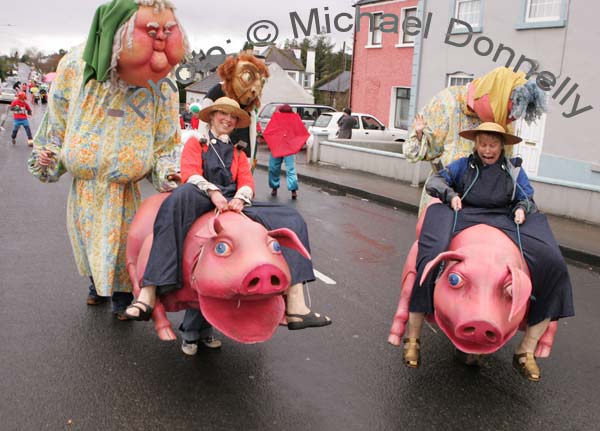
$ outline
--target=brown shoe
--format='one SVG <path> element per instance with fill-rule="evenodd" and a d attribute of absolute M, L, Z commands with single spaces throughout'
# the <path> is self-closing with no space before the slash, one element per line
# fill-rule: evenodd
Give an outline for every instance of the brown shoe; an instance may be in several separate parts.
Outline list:
<path fill-rule="evenodd" d="M 513 357 L 513 367 L 525 378 L 530 381 L 535 382 L 539 381 L 541 377 L 541 373 L 539 368 L 535 360 L 534 354 L 530 352 L 524 352 L 526 353 L 516 354 Z"/>
<path fill-rule="evenodd" d="M 295 200 L 297 199 L 297 190 L 296 192 L 295 190 L 291 192 L 292 199 Z"/>
<path fill-rule="evenodd" d="M 411 368 L 418 368 L 420 364 L 420 338 L 406 338 L 402 341 L 404 342 L 403 359 L 405 365 Z"/>
<path fill-rule="evenodd" d="M 277 189 L 273 188 L 271 194 L 272 198 L 273 197 L 277 196 Z"/>

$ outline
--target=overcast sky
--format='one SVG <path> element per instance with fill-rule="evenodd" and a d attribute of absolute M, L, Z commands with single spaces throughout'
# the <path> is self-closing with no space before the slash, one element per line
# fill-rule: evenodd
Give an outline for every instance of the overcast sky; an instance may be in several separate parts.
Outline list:
<path fill-rule="evenodd" d="M 230 52 L 239 51 L 245 40 L 248 27 L 255 22 L 261 20 L 270 20 L 278 26 L 279 30 L 278 42 L 283 42 L 287 38 L 293 38 L 293 34 L 289 12 L 296 12 L 307 26 L 310 8 L 318 8 L 322 26 L 325 26 L 325 14 L 329 13 L 332 27 L 331 39 L 341 45 L 344 40 L 351 47 L 352 31 L 342 33 L 333 29 L 333 18 L 343 12 L 353 14 L 353 5 L 357 0 L 305 0 L 299 2 L 256 0 L 251 1 L 231 0 L 227 1 L 185 0 L 174 0 L 177 15 L 189 37 L 192 49 L 205 51 L 212 46 L 218 45 Z M 23 2 L 17 1 L 3 2 L 0 11 L 0 54 L 7 54 L 16 48 L 22 53 L 27 47 L 35 47 L 47 53 L 69 48 L 85 41 L 95 10 L 102 0 L 28 0 Z M 262 38 L 269 33 L 265 29 L 259 29 L 257 35 Z M 345 18 L 340 21 L 340 25 L 347 26 L 350 21 Z M 226 43 L 227 39 L 231 40 L 230 45 Z"/>

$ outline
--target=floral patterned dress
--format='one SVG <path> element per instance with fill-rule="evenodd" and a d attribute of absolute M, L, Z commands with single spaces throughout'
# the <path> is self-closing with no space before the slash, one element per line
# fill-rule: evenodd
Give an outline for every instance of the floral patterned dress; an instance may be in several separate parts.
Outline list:
<path fill-rule="evenodd" d="M 462 157 L 466 157 L 472 153 L 473 147 L 473 142 L 459 136 L 459 132 L 475 128 L 483 122 L 478 117 L 467 105 L 468 84 L 463 86 L 454 86 L 446 88 L 433 97 L 421 111 L 426 124 L 421 141 L 417 140 L 416 133 L 413 127 L 404 146 L 404 153 L 408 160 L 412 162 L 440 160 L 444 166 Z M 428 204 L 431 198 L 423 189 L 420 205 L 420 211 Z M 509 125 L 507 132 L 511 133 Z M 509 150 L 506 155 L 510 156 Z"/>
<path fill-rule="evenodd" d="M 140 202 L 139 180 L 151 174 L 153 185 L 160 191 L 169 191 L 175 184 L 166 181 L 166 175 L 177 171 L 175 163 L 168 155 L 179 140 L 178 93 L 171 90 L 167 83 L 163 83 L 161 88 L 164 99 L 156 91 L 148 98 L 146 92 L 136 92 L 136 88 L 118 87 L 92 80 L 83 86 L 83 65 L 81 46 L 65 56 L 59 65 L 48 103 L 48 109 L 34 139 L 34 148 L 28 163 L 30 172 L 43 182 L 56 182 L 66 170 L 73 178 L 67 209 L 67 226 L 78 270 L 82 275 L 92 276 L 99 295 L 108 296 L 115 292 L 131 292 L 132 288 L 127 271 L 125 255 L 128 230 Z M 58 155 L 59 162 L 47 168 L 36 166 L 39 152 L 47 149 Z M 128 98 L 142 112 L 144 119 L 127 104 Z"/>

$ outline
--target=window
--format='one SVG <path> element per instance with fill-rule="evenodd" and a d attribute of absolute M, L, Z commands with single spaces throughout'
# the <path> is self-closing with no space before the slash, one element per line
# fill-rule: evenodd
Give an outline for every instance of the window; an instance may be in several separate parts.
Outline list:
<path fill-rule="evenodd" d="M 561 19 L 561 4 L 562 0 L 527 0 L 526 11 L 526 22 L 555 21 Z"/>
<path fill-rule="evenodd" d="M 373 28 L 369 27 L 369 46 L 382 46 L 382 32 L 380 28 L 382 20 L 383 14 L 382 12 L 373 14 Z"/>
<path fill-rule="evenodd" d="M 363 129 L 368 130 L 383 130 L 384 128 L 385 127 L 374 118 L 372 117 L 364 116 L 362 117 Z"/>
<path fill-rule="evenodd" d="M 455 7 L 455 11 L 454 18 L 467 22 L 473 27 L 473 29 L 477 29 L 481 27 L 481 0 L 456 0 Z M 455 28 L 461 30 L 466 30 L 466 27 L 457 25 L 456 23 Z"/>
<path fill-rule="evenodd" d="M 321 127 L 325 128 L 328 126 L 332 119 L 332 115 L 328 114 L 323 114 L 318 117 L 318 118 L 314 124 L 315 127 Z"/>
<path fill-rule="evenodd" d="M 302 120 L 309 120 L 313 121 L 317 119 L 318 117 L 318 113 L 317 108 L 312 108 L 304 107 L 302 110 L 301 116 Z"/>
<path fill-rule="evenodd" d="M 402 10 L 400 26 L 400 38 L 398 46 L 413 46 L 415 40 L 417 36 L 410 35 L 404 33 L 403 28 L 404 23 L 407 17 L 417 17 L 417 8 L 404 8 Z M 413 32 L 417 29 L 411 28 L 410 32 Z"/>
<path fill-rule="evenodd" d="M 408 112 L 409 114 L 410 92 L 410 88 L 396 88 L 396 100 L 395 107 L 394 126 L 395 128 L 408 129 L 409 125 Z"/>
<path fill-rule="evenodd" d="M 276 108 L 276 105 L 274 104 L 270 104 L 265 107 L 261 113 L 260 116 L 266 118 L 271 118 L 271 117 L 274 112 Z"/>
<path fill-rule="evenodd" d="M 522 10 L 520 19 L 516 26 L 516 30 L 524 30 L 540 28 L 548 28 L 565 27 L 567 20 L 568 4 L 567 0 L 521 0 L 521 4 Z"/>
<path fill-rule="evenodd" d="M 313 74 L 308 73 L 304 73 L 304 82 L 303 84 L 304 88 L 309 88 L 312 86 L 311 83 L 311 75 Z"/>
<path fill-rule="evenodd" d="M 447 86 L 460 86 L 465 85 L 473 81 L 473 77 L 472 75 L 462 74 L 451 74 L 453 75 L 448 75 L 448 79 Z"/>
<path fill-rule="evenodd" d="M 293 79 L 295 81 L 297 81 L 298 77 L 297 79 L 297 74 L 296 72 L 292 72 L 288 71 L 287 73 L 289 77 Z"/>
<path fill-rule="evenodd" d="M 352 125 L 352 129 L 359 129 L 359 120 L 358 116 L 354 115 L 351 115 L 352 119 L 354 120 Z M 337 124 L 339 126 L 341 126 L 343 119 L 344 121 L 345 116 L 343 115 L 338 119 Z"/>

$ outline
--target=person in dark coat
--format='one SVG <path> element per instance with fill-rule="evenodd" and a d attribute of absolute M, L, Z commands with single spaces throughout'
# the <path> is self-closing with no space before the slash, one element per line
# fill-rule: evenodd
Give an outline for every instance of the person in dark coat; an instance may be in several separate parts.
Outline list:
<path fill-rule="evenodd" d="M 427 211 L 419 239 L 417 261 L 417 275 L 409 306 L 409 319 L 404 349 L 405 364 L 411 368 L 419 365 L 419 337 L 425 313 L 433 313 L 433 293 L 437 271 L 431 271 L 423 284 L 419 284 L 426 265 L 439 254 L 446 250 L 453 236 L 466 228 L 483 223 L 500 229 L 518 245 L 520 244 L 530 272 L 534 301 L 530 302 L 525 334 L 514 355 L 513 364 L 524 377 L 532 381 L 538 381 L 541 375 L 533 354 L 539 340 L 548 327 L 550 321 L 574 315 L 571 283 L 567 267 L 545 216 L 538 211 L 533 200 L 533 190 L 518 158 L 508 160 L 504 155 L 504 146 L 520 142 L 521 138 L 505 133 L 504 128 L 498 124 L 489 122 L 480 124 L 476 129 L 460 132 L 461 137 L 475 141 L 474 154 L 458 159 L 430 178 L 426 185 L 427 193 L 443 202 L 431 205 Z"/>
<path fill-rule="evenodd" d="M 338 120 L 338 124 L 339 128 L 338 130 L 337 137 L 341 139 L 351 139 L 352 135 L 352 130 L 356 125 L 356 118 L 352 117 L 350 108 L 343 108 L 344 115 Z"/>

